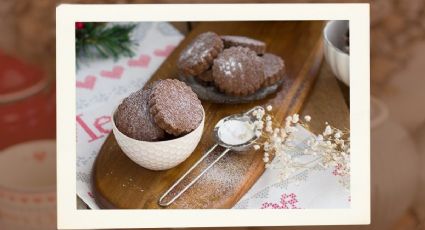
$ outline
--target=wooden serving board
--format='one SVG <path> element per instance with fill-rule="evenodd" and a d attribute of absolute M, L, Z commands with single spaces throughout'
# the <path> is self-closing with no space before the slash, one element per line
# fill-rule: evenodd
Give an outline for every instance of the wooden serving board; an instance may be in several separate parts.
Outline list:
<path fill-rule="evenodd" d="M 286 116 L 299 111 L 314 83 L 322 60 L 322 35 L 323 21 L 308 21 L 276 22 L 269 22 L 207 22 L 199 23 L 188 35 L 155 73 L 150 81 L 167 78 L 173 78 L 177 77 L 176 61 L 180 52 L 197 34 L 207 31 L 213 31 L 221 35 L 227 34 L 249 36 L 266 42 L 268 51 L 281 56 L 286 62 L 288 78 L 278 91 L 265 99 L 246 104 L 234 105 L 213 104 L 206 101 L 202 102 L 206 115 L 206 121 L 203 135 L 198 146 L 188 159 L 176 167 L 165 171 L 152 171 L 144 168 L 131 161 L 120 149 L 113 135 L 109 135 L 98 155 L 93 170 L 93 179 L 97 201 L 102 208 L 125 208 L 129 209 L 152 208 L 161 208 L 157 203 L 159 198 L 187 169 L 191 167 L 214 142 L 212 131 L 217 121 L 226 116 L 246 111 L 256 105 L 273 105 L 272 113 L 277 121 L 283 121 Z M 264 171 L 264 164 L 262 160 L 262 154 L 251 149 L 242 154 L 230 152 L 212 168 L 196 183 L 168 208 L 231 208 L 249 189 Z M 188 179 L 192 178 L 209 163 L 213 160 L 216 154 L 211 154 Z M 186 180 L 172 192 L 178 191 L 183 185 L 188 184 Z"/>

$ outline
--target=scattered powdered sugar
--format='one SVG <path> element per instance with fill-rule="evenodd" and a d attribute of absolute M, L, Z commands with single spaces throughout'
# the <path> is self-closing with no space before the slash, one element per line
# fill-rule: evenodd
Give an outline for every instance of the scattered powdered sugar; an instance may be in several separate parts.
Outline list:
<path fill-rule="evenodd" d="M 246 143 L 254 137 L 254 130 L 252 125 L 247 121 L 243 121 L 235 119 L 231 119 L 233 120 L 228 120 L 223 123 L 220 127 L 218 131 L 218 135 L 222 142 L 223 142 L 230 145 L 240 145 Z"/>
<path fill-rule="evenodd" d="M 210 169 L 189 189 L 178 199 L 175 202 L 172 207 L 185 208 L 222 208 L 239 190 L 244 183 L 246 183 L 246 176 L 252 169 L 252 155 L 256 152 L 251 152 L 243 154 L 239 154 L 235 152 L 230 151 Z M 191 180 L 217 158 L 224 149 L 223 147 L 219 147 L 205 159 L 203 163 L 188 176 L 188 180 L 182 181 L 182 186 L 178 186 L 177 191 L 179 191 Z"/>

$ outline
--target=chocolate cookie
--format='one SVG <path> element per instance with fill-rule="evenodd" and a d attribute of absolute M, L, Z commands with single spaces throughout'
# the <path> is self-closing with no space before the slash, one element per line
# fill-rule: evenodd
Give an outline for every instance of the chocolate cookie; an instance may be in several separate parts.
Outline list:
<path fill-rule="evenodd" d="M 240 47 L 232 47 L 223 51 L 214 61 L 213 68 L 213 76 L 215 85 L 222 91 L 227 94 L 237 96 L 243 96 L 251 94 L 260 88 L 265 79 L 264 74 L 264 66 L 262 58 L 256 55 L 256 53 L 248 48 Z"/>
<path fill-rule="evenodd" d="M 260 55 L 265 53 L 266 45 L 264 42 L 246 37 L 242 36 L 236 36 L 226 35 L 221 37 L 223 41 L 225 49 L 226 48 L 237 46 L 247 47 L 248 48 L 254 51 L 258 54 Z"/>
<path fill-rule="evenodd" d="M 262 57 L 264 64 L 265 81 L 264 81 L 263 85 L 265 86 L 269 86 L 275 83 L 283 78 L 285 73 L 285 66 L 284 62 L 280 57 L 270 53 L 265 53 Z"/>
<path fill-rule="evenodd" d="M 217 56 L 223 49 L 223 43 L 220 37 L 216 34 L 212 32 L 206 32 L 197 36 L 181 53 L 178 62 L 178 66 L 181 72 L 186 75 L 190 76 L 194 76 L 198 75 L 207 70 L 211 67 L 213 61 Z"/>
<path fill-rule="evenodd" d="M 203 118 L 203 109 L 200 101 L 190 87 L 178 80 L 174 79 L 165 79 L 157 82 L 153 88 L 149 102 L 150 108 L 150 112 L 154 118 L 156 124 L 167 132 L 176 136 L 188 133 L 197 128 Z"/>
<path fill-rule="evenodd" d="M 155 141 L 163 139 L 165 137 L 165 133 L 155 122 L 150 112 L 149 104 L 149 100 L 151 93 L 151 88 L 147 88 L 136 91 L 126 98 L 123 101 L 119 106 L 114 116 L 114 119 L 117 129 L 129 137 L 139 140 L 144 141 Z"/>
<path fill-rule="evenodd" d="M 210 69 L 202 73 L 197 76 L 196 77 L 204 82 L 213 82 L 212 70 Z"/>

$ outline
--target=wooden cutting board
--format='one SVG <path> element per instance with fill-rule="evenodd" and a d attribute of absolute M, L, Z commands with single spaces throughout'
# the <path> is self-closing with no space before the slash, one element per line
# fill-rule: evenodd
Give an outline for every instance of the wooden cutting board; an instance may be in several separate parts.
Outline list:
<path fill-rule="evenodd" d="M 287 67 L 288 78 L 276 93 L 262 100 L 246 104 L 234 105 L 214 104 L 206 101 L 202 102 L 206 115 L 206 121 L 203 135 L 198 146 L 189 158 L 178 166 L 167 171 L 152 171 L 144 168 L 131 161 L 120 149 L 113 135 L 109 135 L 98 155 L 93 170 L 93 180 L 97 201 L 102 208 L 125 208 L 129 209 L 150 208 L 161 208 L 157 203 L 159 198 L 193 163 L 197 161 L 208 148 L 214 144 L 212 131 L 217 121 L 226 116 L 243 112 L 257 105 L 273 105 L 272 113 L 277 121 L 283 121 L 286 116 L 299 111 L 314 83 L 322 60 L 322 34 L 323 22 L 319 21 L 301 22 L 302 21 L 282 22 L 269 22 L 207 22 L 199 23 L 189 34 L 161 66 L 153 76 L 150 81 L 167 78 L 173 78 L 177 77 L 176 61 L 180 52 L 197 34 L 207 31 L 213 31 L 221 35 L 227 34 L 248 36 L 267 42 L 267 51 L 277 54 L 283 58 Z M 264 164 L 262 160 L 262 154 L 251 149 L 242 154 L 230 152 L 213 167 L 194 185 L 168 208 L 231 208 L 249 189 L 264 171 Z M 216 157 L 216 152 L 206 159 L 187 179 L 192 178 Z M 186 180 L 172 192 L 177 191 L 187 184 Z"/>

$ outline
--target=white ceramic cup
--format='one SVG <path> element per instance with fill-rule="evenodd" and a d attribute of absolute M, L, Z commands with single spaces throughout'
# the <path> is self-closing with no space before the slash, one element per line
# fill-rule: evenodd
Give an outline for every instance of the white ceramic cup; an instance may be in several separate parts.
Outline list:
<path fill-rule="evenodd" d="M 56 144 L 55 140 L 39 140 L 22 143 L 8 148 L 0 152 L 0 229 L 56 229 Z"/>
<path fill-rule="evenodd" d="M 385 104 L 380 99 L 372 97 L 371 102 L 371 164 L 371 172 L 372 220 L 373 229 L 390 229 L 392 224 L 396 222 L 413 204 L 418 182 L 418 168 L 419 156 L 417 152 L 413 141 L 409 134 L 402 125 L 391 119 L 391 116 Z"/>
<path fill-rule="evenodd" d="M 331 69 L 334 75 L 348 86 L 350 85 L 349 80 L 350 79 L 349 72 L 349 54 L 342 51 L 343 46 L 344 48 L 345 42 L 344 38 L 349 26 L 348 21 L 343 21 L 339 20 L 337 21 L 329 21 L 326 25 L 323 32 L 324 48 L 324 52 L 325 58 Z"/>
<path fill-rule="evenodd" d="M 123 152 L 132 160 L 139 165 L 151 170 L 165 170 L 176 166 L 188 158 L 197 146 L 201 138 L 203 132 L 205 117 L 205 113 L 203 110 L 203 119 L 197 128 L 191 132 L 183 136 L 171 140 L 150 142 L 148 141 L 142 141 L 131 138 L 127 136 L 118 130 L 115 124 L 114 118 L 115 110 L 112 116 L 112 122 L 113 132 L 116 139 Z"/>

